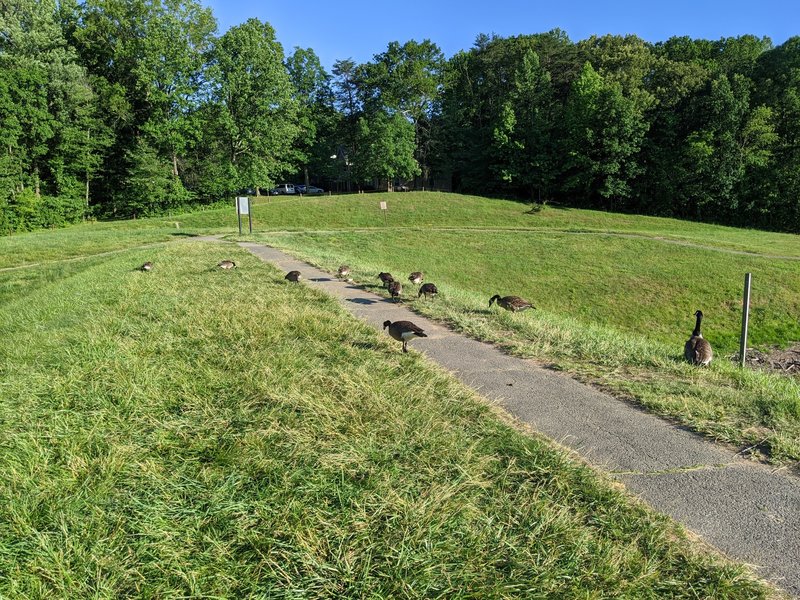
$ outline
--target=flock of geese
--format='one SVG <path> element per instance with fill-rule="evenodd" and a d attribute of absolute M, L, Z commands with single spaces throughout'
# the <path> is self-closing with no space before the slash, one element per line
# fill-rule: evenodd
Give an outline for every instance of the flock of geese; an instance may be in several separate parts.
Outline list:
<path fill-rule="evenodd" d="M 712 361 L 713 351 L 710 344 L 701 334 L 702 311 L 698 310 L 694 314 L 696 321 L 695 327 L 684 347 L 684 358 L 693 365 L 706 366 Z M 394 321 L 386 320 L 383 324 L 383 329 L 394 339 L 402 343 L 402 351 L 407 353 L 407 342 L 415 337 L 427 337 L 423 329 L 410 321 Z M 516 313 L 535 308 L 531 303 L 520 297 L 511 295 L 502 297 L 496 294 L 489 299 L 489 308 L 495 303 L 505 310 Z M 438 293 L 436 285 L 432 283 L 424 283 L 424 274 L 419 271 L 410 273 L 408 280 L 414 285 L 418 285 L 418 297 L 435 298 Z M 378 276 L 394 301 L 398 301 L 402 293 L 402 284 L 389 273 L 381 271 Z M 351 268 L 345 264 L 337 269 L 337 277 L 351 283 Z M 298 283 L 302 277 L 300 271 L 294 270 L 287 272 L 284 278 L 291 282 Z M 229 260 L 223 260 L 218 263 L 218 269 L 229 270 L 237 268 L 236 262 Z M 154 263 L 147 261 L 138 268 L 144 273 L 153 270 Z"/>

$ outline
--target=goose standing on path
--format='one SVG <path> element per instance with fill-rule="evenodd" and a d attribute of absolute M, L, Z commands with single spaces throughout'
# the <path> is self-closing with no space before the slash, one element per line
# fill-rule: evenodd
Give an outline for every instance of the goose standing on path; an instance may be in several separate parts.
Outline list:
<path fill-rule="evenodd" d="M 148 272 L 152 270 L 153 268 L 153 263 L 149 261 L 141 265 L 142 266 L 138 269 L 143 272 Z"/>
<path fill-rule="evenodd" d="M 434 297 L 438 294 L 438 290 L 436 286 L 432 283 L 426 283 L 421 286 L 419 290 L 418 297 L 420 297 L 424 294 L 427 299 L 430 295 Z"/>
<path fill-rule="evenodd" d="M 410 282 L 416 285 L 417 285 L 421 284 L 424 278 L 423 273 L 421 272 L 412 272 L 408 278 Z"/>
<path fill-rule="evenodd" d="M 226 270 L 237 268 L 236 262 L 228 260 L 224 260 L 218 263 L 219 268 Z"/>
<path fill-rule="evenodd" d="M 390 273 L 382 272 L 378 274 L 378 278 L 382 281 L 385 288 L 387 288 L 389 284 L 390 283 L 394 281 L 395 281 L 393 277 Z"/>
<path fill-rule="evenodd" d="M 296 284 L 302 278 L 301 275 L 300 271 L 295 270 L 291 270 L 293 271 L 289 271 L 285 276 L 285 279 L 291 282 L 295 282 Z"/>
<path fill-rule="evenodd" d="M 701 323 L 703 316 L 702 311 L 698 310 L 694 314 L 696 317 L 696 324 L 691 336 L 685 344 L 684 353 L 686 360 L 695 365 L 705 366 L 709 364 L 713 357 L 713 353 L 712 348 L 709 342 L 703 338 L 701 331 Z"/>
<path fill-rule="evenodd" d="M 498 305 L 506 310 L 513 312 L 520 312 L 529 309 L 535 309 L 535 307 L 529 302 L 517 296 L 509 296 L 501 297 L 496 294 L 489 300 L 489 308 L 496 301 Z"/>
<path fill-rule="evenodd" d="M 414 337 L 428 337 L 422 329 L 410 321 L 397 321 L 393 322 L 386 320 L 383 324 L 384 330 L 388 327 L 390 336 L 396 340 L 402 342 L 402 349 L 404 353 L 407 352 L 407 342 Z"/>
<path fill-rule="evenodd" d="M 337 273 L 337 277 L 341 279 L 345 279 L 349 276 L 351 272 L 351 268 L 346 265 L 342 265 L 338 268 Z"/>
<path fill-rule="evenodd" d="M 388 290 L 392 298 L 397 302 L 399 297 L 402 292 L 402 284 L 398 281 L 393 281 L 388 284 Z"/>

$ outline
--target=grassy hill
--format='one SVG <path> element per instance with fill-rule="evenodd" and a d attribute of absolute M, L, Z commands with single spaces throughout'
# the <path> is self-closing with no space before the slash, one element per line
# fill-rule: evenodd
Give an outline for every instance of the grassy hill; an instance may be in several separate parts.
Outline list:
<path fill-rule="evenodd" d="M 253 209 L 256 238 L 289 251 L 333 272 L 340 263 L 350 263 L 359 282 L 377 287 L 376 272 L 388 270 L 400 276 L 419 269 L 443 291 L 436 302 L 414 301 L 407 285 L 406 299 L 417 311 L 442 320 L 471 335 L 503 345 L 509 351 L 563 369 L 713 437 L 745 447 L 776 462 L 800 461 L 800 388 L 797 378 L 737 369 L 730 360 L 738 349 L 743 273 L 753 272 L 750 346 L 783 347 L 800 340 L 800 248 L 798 236 L 715 226 L 674 220 L 549 207 L 535 214 L 518 202 L 440 193 L 403 193 L 300 198 L 257 198 Z M 236 218 L 232 208 L 119 224 L 89 224 L 66 230 L 0 238 L 0 254 L 6 267 L 45 261 L 40 267 L 0 271 L 0 300 L 29 293 L 80 268 L 80 255 L 114 252 L 136 245 L 179 241 L 196 233 L 236 234 Z M 698 309 L 705 311 L 704 333 L 717 355 L 711 369 L 699 370 L 683 363 L 682 348 L 694 325 L 693 312 Z M 511 316 L 488 308 L 488 298 L 495 293 L 522 295 L 538 306 L 537 312 Z M 389 202 L 386 226 L 378 202 Z"/>
<path fill-rule="evenodd" d="M 0 280 L 31 274 L 0 306 L 0 580 L 0 596 L 11 598 L 76 597 L 446 597 L 767 597 L 772 593 L 741 568 L 700 550 L 678 527 L 627 497 L 611 483 L 538 436 L 523 435 L 485 403 L 414 352 L 402 355 L 392 340 L 350 317 L 335 301 L 305 286 L 288 285 L 277 271 L 234 246 L 179 239 L 165 245 L 168 229 L 136 223 L 97 236 L 92 251 L 113 253 L 80 259 L 64 240 L 80 238 L 81 228 L 32 236 L 1 240 L 52 262 L 0 273 Z M 221 258 L 234 259 L 242 268 L 228 273 L 212 268 Z M 147 259 L 157 265 L 151 274 L 134 270 Z"/>
<path fill-rule="evenodd" d="M 387 270 L 400 277 L 419 269 L 443 291 L 435 303 L 415 300 L 408 285 L 406 301 L 421 313 L 437 318 L 470 335 L 500 344 L 509 351 L 562 369 L 718 439 L 732 443 L 776 462 L 800 460 L 800 383 L 797 378 L 736 368 L 732 360 L 738 349 L 743 273 L 754 273 L 749 345 L 784 347 L 800 339 L 800 247 L 797 236 L 729 228 L 666 219 L 553 208 L 532 214 L 520 203 L 444 194 L 395 194 L 285 200 L 256 207 L 256 238 L 293 253 L 333 272 L 340 263 L 350 263 L 357 281 L 377 289 L 376 273 Z M 704 332 L 717 353 L 711 369 L 695 369 L 682 361 L 683 345 L 694 325 L 693 312 L 698 309 L 705 311 Z M 519 316 L 488 308 L 488 298 L 495 293 L 520 295 L 532 301 L 539 309 Z M 388 225 L 384 227 L 378 201 L 389 201 Z M 211 213 L 198 216 L 208 225 Z"/>

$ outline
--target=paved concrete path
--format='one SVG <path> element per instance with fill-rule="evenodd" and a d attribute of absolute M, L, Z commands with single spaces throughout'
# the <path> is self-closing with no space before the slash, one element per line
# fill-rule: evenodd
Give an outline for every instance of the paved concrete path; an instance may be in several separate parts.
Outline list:
<path fill-rule="evenodd" d="M 506 355 L 493 346 L 464 337 L 393 302 L 349 284 L 277 250 L 252 243 L 239 244 L 284 271 L 299 270 L 306 281 L 338 298 L 352 313 L 380 329 L 384 320 L 412 320 L 426 331 L 428 338 L 413 340 L 409 345 L 452 372 L 456 377 L 486 397 L 496 400 L 509 413 L 585 457 L 589 462 L 611 473 L 631 491 L 662 513 L 666 513 L 735 560 L 751 564 L 760 575 L 800 598 L 800 477 L 743 459 L 731 451 L 561 374 L 538 367 L 532 362 Z"/>

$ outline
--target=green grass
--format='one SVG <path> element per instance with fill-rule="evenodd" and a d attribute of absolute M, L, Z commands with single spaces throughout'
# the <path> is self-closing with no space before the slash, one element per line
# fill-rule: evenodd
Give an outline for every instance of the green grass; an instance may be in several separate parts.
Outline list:
<path fill-rule="evenodd" d="M 411 192 L 390 194 L 386 193 L 294 198 L 254 198 L 253 221 L 255 231 L 280 230 L 328 230 L 362 228 L 384 230 L 384 219 L 378 203 L 385 200 L 388 204 L 387 221 L 390 228 L 407 227 L 474 229 L 494 228 L 520 230 L 608 233 L 662 238 L 676 243 L 693 244 L 735 251 L 800 258 L 800 246 L 795 235 L 741 229 L 670 219 L 554 207 L 530 215 L 528 205 L 517 202 L 456 194 Z M 235 211 L 231 208 L 170 218 L 181 221 L 181 227 L 233 231 L 237 228 Z"/>
<path fill-rule="evenodd" d="M 0 306 L 0 574 L 0 596 L 12 598 L 77 597 L 236 597 L 309 598 L 496 597 L 759 598 L 772 593 L 740 568 L 698 551 L 675 525 L 627 497 L 610 483 L 538 437 L 519 433 L 472 393 L 413 353 L 403 355 L 392 340 L 350 317 L 335 301 L 305 286 L 287 285 L 279 272 L 231 246 L 187 242 L 75 262 L 81 267 Z M 229 273 L 209 268 L 222 258 L 233 258 L 244 267 Z M 157 269 L 145 275 L 129 268 L 150 258 Z"/>
<path fill-rule="evenodd" d="M 798 334 L 796 321 L 800 264 L 709 252 L 702 259 L 709 286 L 692 288 L 685 283 L 695 281 L 693 262 L 700 252 L 655 241 L 493 232 L 428 235 L 423 231 L 396 232 L 390 237 L 377 233 L 297 234 L 263 234 L 264 239 L 333 272 L 344 261 L 354 269 L 354 278 L 378 290 L 376 275 L 381 270 L 403 275 L 420 269 L 442 292 L 434 302 L 407 298 L 414 309 L 477 338 L 497 343 L 512 353 L 541 361 L 566 371 L 719 440 L 747 447 L 777 463 L 800 461 L 800 382 L 795 378 L 737 368 L 728 357 L 735 350 L 737 269 L 746 266 L 763 285 L 753 299 L 753 339 L 765 342 L 785 342 Z M 706 332 L 718 355 L 711 368 L 699 369 L 682 361 L 683 345 L 695 324 L 690 312 L 700 307 L 708 314 Z M 521 295 L 534 302 L 539 310 L 515 315 L 487 306 L 493 293 Z"/>

